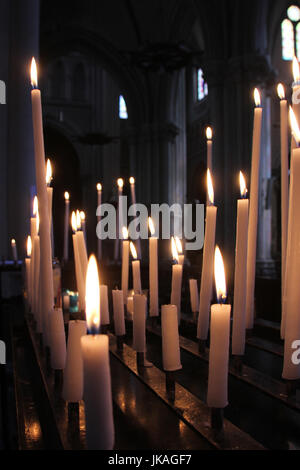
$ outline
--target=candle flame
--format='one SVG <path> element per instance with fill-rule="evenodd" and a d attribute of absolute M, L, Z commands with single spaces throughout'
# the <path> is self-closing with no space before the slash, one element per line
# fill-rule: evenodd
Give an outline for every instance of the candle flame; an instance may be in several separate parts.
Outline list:
<path fill-rule="evenodd" d="M 217 298 L 219 303 L 224 302 L 226 298 L 227 293 L 226 290 L 226 285 L 225 274 L 223 258 L 220 250 L 218 246 L 216 246 L 215 250 L 214 267 L 215 279 Z"/>
<path fill-rule="evenodd" d="M 117 184 L 119 188 L 123 188 L 124 182 L 122 178 L 118 178 L 117 183 Z"/>
<path fill-rule="evenodd" d="M 34 57 L 32 57 L 31 66 L 31 83 L 33 88 L 37 88 L 38 84 L 37 75 L 37 67 L 36 62 Z"/>
<path fill-rule="evenodd" d="M 35 217 L 38 211 L 38 200 L 37 196 L 34 196 L 33 203 L 33 214 Z"/>
<path fill-rule="evenodd" d="M 86 305 L 86 315 L 87 325 L 89 332 L 93 334 L 98 333 L 100 324 L 100 287 L 98 270 L 97 263 L 95 256 L 91 255 L 88 262 L 86 277 L 86 295 L 85 299 Z"/>
<path fill-rule="evenodd" d="M 14 238 L 11 239 L 11 244 L 12 246 L 16 245 L 16 242 Z"/>
<path fill-rule="evenodd" d="M 50 160 L 51 159 L 47 159 L 46 168 L 46 183 L 48 186 L 51 182 L 52 178 L 52 168 Z"/>
<path fill-rule="evenodd" d="M 254 90 L 254 99 L 255 105 L 256 107 L 260 107 L 261 106 L 261 102 L 260 93 L 258 89 L 256 87 Z"/>
<path fill-rule="evenodd" d="M 76 213 L 76 220 L 77 230 L 80 230 L 81 228 L 81 219 L 80 212 L 77 208 Z"/>
<path fill-rule="evenodd" d="M 240 190 L 241 197 L 245 197 L 247 193 L 247 189 L 245 179 L 243 174 L 240 170 L 239 174 Z"/>
<path fill-rule="evenodd" d="M 155 228 L 154 223 L 151 217 L 148 217 L 148 224 L 150 232 L 152 236 L 155 234 Z"/>
<path fill-rule="evenodd" d="M 133 242 L 130 242 L 130 248 L 132 256 L 135 259 L 137 259 L 137 252 L 135 246 Z"/>
<path fill-rule="evenodd" d="M 182 254 L 183 250 L 182 249 L 182 244 L 180 239 L 176 236 L 175 239 L 176 246 L 178 254 Z"/>
<path fill-rule="evenodd" d="M 85 212 L 84 211 L 80 211 L 80 217 L 81 221 L 85 221 Z"/>
<path fill-rule="evenodd" d="M 211 140 L 212 138 L 212 129 L 209 125 L 206 129 L 206 136 L 207 140 Z"/>
<path fill-rule="evenodd" d="M 289 115 L 292 134 L 298 146 L 300 143 L 300 132 L 297 120 L 295 115 L 291 106 L 289 106 Z"/>
<path fill-rule="evenodd" d="M 299 64 L 297 59 L 294 55 L 293 59 L 292 66 L 294 82 L 295 82 L 299 81 L 300 77 L 300 75 Z"/>
<path fill-rule="evenodd" d="M 32 242 L 30 234 L 27 238 L 27 257 L 30 257 L 31 256 L 32 248 Z"/>
<path fill-rule="evenodd" d="M 75 211 L 72 211 L 71 218 L 71 224 L 73 232 L 76 233 L 77 229 L 77 220 Z"/>
<path fill-rule="evenodd" d="M 129 180 L 130 184 L 135 184 L 135 178 L 134 177 L 130 177 Z"/>
<path fill-rule="evenodd" d="M 40 219 L 39 212 L 37 209 L 36 218 L 36 230 L 37 234 L 39 233 Z"/>
<path fill-rule="evenodd" d="M 175 240 L 174 241 L 174 237 L 171 237 L 171 247 L 173 260 L 177 262 L 177 264 L 179 260 L 178 253 Z"/>
<path fill-rule="evenodd" d="M 68 201 L 70 197 L 69 192 L 65 191 L 64 195 L 65 201 Z"/>
<path fill-rule="evenodd" d="M 98 191 L 101 191 L 102 190 L 102 186 L 101 183 L 97 183 L 96 187 Z"/>
<path fill-rule="evenodd" d="M 282 83 L 279 83 L 277 87 L 277 91 L 278 97 L 279 97 L 281 101 L 282 100 L 285 98 L 285 92 L 284 87 Z"/>
<path fill-rule="evenodd" d="M 128 231 L 128 229 L 124 226 L 123 225 L 122 230 L 123 239 L 127 240 L 128 238 L 128 234 L 129 236 Z"/>
<path fill-rule="evenodd" d="M 210 171 L 211 170 L 207 169 L 207 184 L 208 198 L 211 205 L 215 204 L 214 203 L 214 192 L 212 180 Z"/>

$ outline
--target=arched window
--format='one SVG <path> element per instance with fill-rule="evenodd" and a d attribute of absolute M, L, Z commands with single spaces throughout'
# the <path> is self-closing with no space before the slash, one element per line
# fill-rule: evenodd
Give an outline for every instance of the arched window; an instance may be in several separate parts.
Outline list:
<path fill-rule="evenodd" d="M 208 89 L 207 84 L 204 79 L 203 76 L 203 72 L 201 68 L 200 68 L 198 69 L 197 70 L 197 101 L 201 101 L 208 93 Z"/>
<path fill-rule="evenodd" d="M 300 57 L 300 8 L 295 5 L 291 5 L 287 10 L 287 18 L 284 19 L 281 24 L 282 50 L 282 56 L 283 60 L 292 60 L 294 55 L 296 55 L 299 61 Z"/>
<path fill-rule="evenodd" d="M 126 103 L 124 98 L 123 95 L 120 95 L 119 98 L 119 118 L 122 119 L 128 119 L 128 115 Z"/>

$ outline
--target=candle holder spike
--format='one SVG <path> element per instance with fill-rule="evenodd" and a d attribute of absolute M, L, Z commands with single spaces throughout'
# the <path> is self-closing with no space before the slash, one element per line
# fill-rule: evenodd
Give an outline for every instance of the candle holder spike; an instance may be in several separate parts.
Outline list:
<path fill-rule="evenodd" d="M 174 402 L 175 400 L 175 381 L 174 372 L 172 371 L 166 371 L 165 377 L 166 381 L 166 388 L 167 396 L 169 401 Z"/>
<path fill-rule="evenodd" d="M 223 408 L 211 408 L 211 428 L 216 431 L 220 433 L 223 429 L 224 425 L 224 415 Z"/>

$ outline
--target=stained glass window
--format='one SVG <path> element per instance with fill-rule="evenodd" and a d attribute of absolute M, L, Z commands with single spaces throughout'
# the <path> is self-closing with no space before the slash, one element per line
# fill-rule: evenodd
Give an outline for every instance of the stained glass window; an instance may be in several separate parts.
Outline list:
<path fill-rule="evenodd" d="M 287 10 L 287 18 L 282 21 L 281 26 L 282 50 L 282 58 L 285 60 L 292 60 L 295 54 L 299 60 L 300 56 L 300 19 L 300 8 L 296 5 L 291 5 Z"/>
<path fill-rule="evenodd" d="M 119 98 L 119 118 L 122 119 L 128 119 L 128 115 L 126 103 L 124 98 L 123 95 L 120 95 Z"/>
<path fill-rule="evenodd" d="M 202 69 L 199 68 L 197 71 L 197 100 L 200 101 L 208 94 L 208 89 L 207 84 L 204 79 L 203 77 L 203 73 Z"/>

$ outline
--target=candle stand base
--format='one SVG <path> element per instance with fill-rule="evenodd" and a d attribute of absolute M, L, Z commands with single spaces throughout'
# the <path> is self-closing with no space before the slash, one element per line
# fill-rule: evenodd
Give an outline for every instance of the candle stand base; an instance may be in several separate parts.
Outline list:
<path fill-rule="evenodd" d="M 241 355 L 234 355 L 232 356 L 233 360 L 233 368 L 236 373 L 240 375 L 242 375 L 243 371 L 243 356 Z"/>
<path fill-rule="evenodd" d="M 198 350 L 199 354 L 203 355 L 205 354 L 206 344 L 206 340 L 200 339 L 198 339 Z"/>
<path fill-rule="evenodd" d="M 211 428 L 214 430 L 219 432 L 223 430 L 224 422 L 224 417 L 223 408 L 211 408 Z"/>
<path fill-rule="evenodd" d="M 136 353 L 137 365 L 138 369 L 143 368 L 148 368 L 153 366 L 153 364 L 146 359 L 146 353 L 144 352 L 138 352 Z"/>
<path fill-rule="evenodd" d="M 116 336 L 117 340 L 117 347 L 118 351 L 123 351 L 124 337 L 119 335 L 120 336 Z"/>
<path fill-rule="evenodd" d="M 175 400 L 175 381 L 174 372 L 172 371 L 166 371 L 166 376 L 165 374 L 166 382 L 166 388 L 167 396 L 169 401 L 174 402 Z"/>

